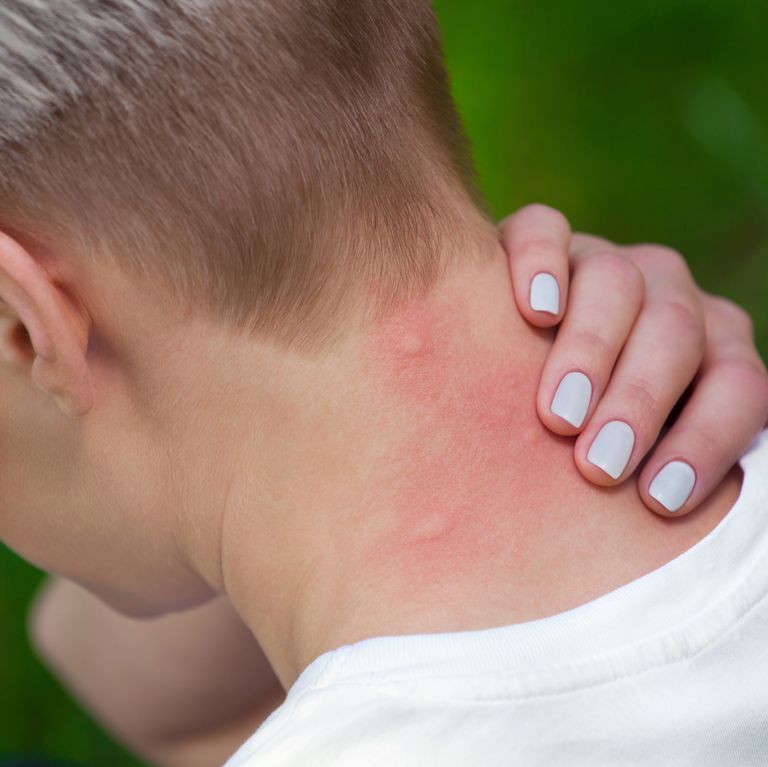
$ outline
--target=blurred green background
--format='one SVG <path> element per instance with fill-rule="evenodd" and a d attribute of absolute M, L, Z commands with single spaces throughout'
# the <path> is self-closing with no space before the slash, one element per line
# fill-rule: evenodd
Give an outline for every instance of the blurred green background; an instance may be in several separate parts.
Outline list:
<path fill-rule="evenodd" d="M 727 0 L 645 0 L 641 3 L 596 1 L 584 5 L 568 0 L 483 1 L 437 0 L 454 90 L 475 149 L 481 183 L 498 217 L 534 200 L 563 210 L 577 229 L 597 233 L 619 242 L 654 241 L 674 246 L 687 257 L 698 280 L 708 290 L 726 295 L 748 308 L 755 320 L 758 343 L 764 358 L 768 352 L 768 102 L 766 94 L 768 3 Z M 42 575 L 0 548 L 0 754 L 50 754 L 92 767 L 137 765 L 82 714 L 32 656 L 23 631 L 26 606 Z"/>

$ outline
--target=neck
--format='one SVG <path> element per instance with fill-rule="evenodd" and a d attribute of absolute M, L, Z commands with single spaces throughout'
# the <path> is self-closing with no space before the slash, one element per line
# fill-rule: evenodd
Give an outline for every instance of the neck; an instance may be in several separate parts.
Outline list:
<path fill-rule="evenodd" d="M 456 270 L 424 299 L 408 302 L 353 336 L 320 362 L 278 355 L 270 362 L 274 383 L 257 427 L 260 443 L 243 451 L 241 479 L 232 489 L 222 523 L 223 583 L 234 605 L 257 638 L 286 688 L 319 653 L 376 635 L 480 629 L 543 617 L 581 604 L 663 564 L 692 545 L 716 525 L 739 492 L 736 478 L 703 510 L 676 521 L 658 517 L 642 506 L 633 479 L 610 491 L 590 485 L 577 472 L 572 459 L 573 441 L 550 434 L 539 422 L 535 409 L 535 390 L 553 334 L 528 327 L 513 304 L 505 253 L 494 241 L 488 261 Z"/>

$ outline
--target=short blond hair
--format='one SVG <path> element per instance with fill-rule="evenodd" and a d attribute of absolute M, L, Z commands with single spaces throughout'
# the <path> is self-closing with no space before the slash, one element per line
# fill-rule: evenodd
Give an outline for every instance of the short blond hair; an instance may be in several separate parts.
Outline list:
<path fill-rule="evenodd" d="M 475 186 L 467 143 L 450 94 L 437 22 L 428 0 L 4 0 L 0 8 L 0 221 L 38 235 L 69 240 L 92 259 L 110 260 L 128 272 L 158 281 L 179 301 L 229 323 L 291 344 L 310 345 L 331 333 L 353 296 L 372 295 L 375 302 L 420 293 L 436 281 L 444 268 L 445 243 L 461 233 L 465 211 L 483 205 Z"/>

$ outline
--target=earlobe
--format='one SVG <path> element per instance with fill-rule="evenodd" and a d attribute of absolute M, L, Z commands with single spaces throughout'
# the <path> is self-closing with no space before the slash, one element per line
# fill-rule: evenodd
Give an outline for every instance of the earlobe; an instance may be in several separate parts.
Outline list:
<path fill-rule="evenodd" d="M 14 352 L 6 345 L 0 348 L 6 362 L 16 365 L 31 363 L 30 371 L 32 382 L 43 391 L 52 396 L 66 416 L 79 417 L 89 412 L 93 405 L 94 392 L 86 357 L 91 322 L 82 305 L 36 261 L 18 241 L 0 230 L 0 298 L 25 329 L 31 351 L 25 363 L 24 356 Z"/>
<path fill-rule="evenodd" d="M 47 360 L 37 355 L 32 366 L 32 379 L 37 386 L 55 399 L 63 413 L 73 418 L 77 418 L 85 415 L 92 409 L 94 400 L 92 384 L 88 370 L 83 359 L 83 365 L 76 368 L 72 366 L 62 364 L 62 359 Z"/>

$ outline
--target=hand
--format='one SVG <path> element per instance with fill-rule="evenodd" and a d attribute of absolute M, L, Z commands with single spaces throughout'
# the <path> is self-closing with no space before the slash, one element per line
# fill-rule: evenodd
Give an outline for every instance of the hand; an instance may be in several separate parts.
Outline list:
<path fill-rule="evenodd" d="M 638 490 L 645 504 L 657 514 L 680 516 L 693 510 L 714 490 L 768 420 L 768 374 L 754 343 L 750 315 L 731 301 L 705 293 L 696 284 L 684 259 L 675 251 L 656 245 L 619 246 L 600 238 L 572 233 L 568 222 L 557 210 L 532 204 L 501 222 L 501 237 L 509 255 L 515 301 L 523 317 L 540 328 L 561 324 L 542 373 L 536 404 L 540 418 L 551 431 L 564 436 L 577 435 L 574 458 L 579 471 L 595 485 L 614 486 L 629 478 L 651 450 L 638 479 Z M 659 438 L 676 403 L 683 407 L 670 429 Z"/>

